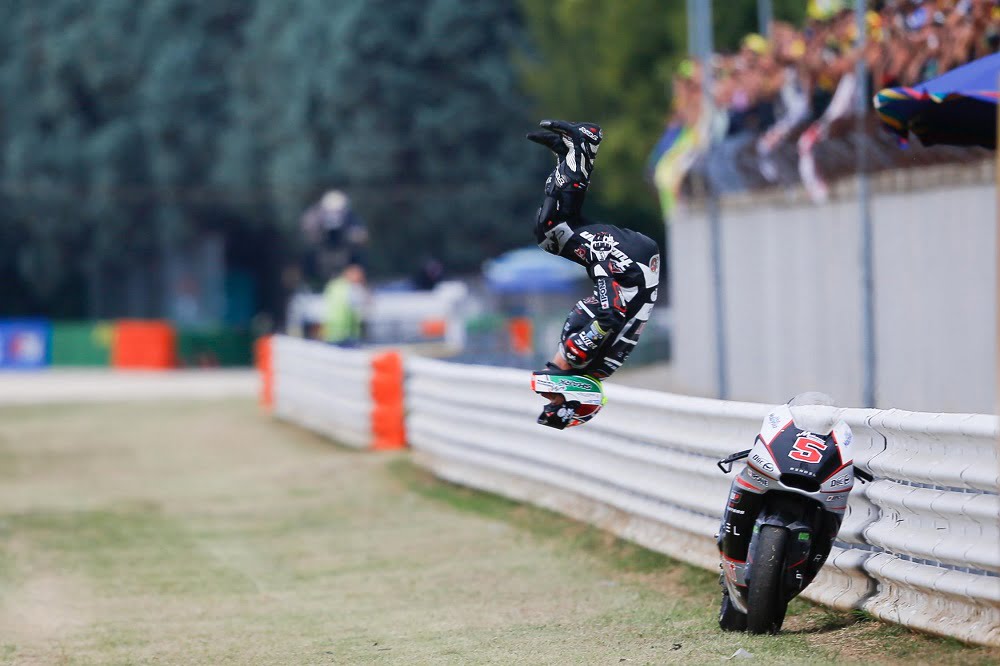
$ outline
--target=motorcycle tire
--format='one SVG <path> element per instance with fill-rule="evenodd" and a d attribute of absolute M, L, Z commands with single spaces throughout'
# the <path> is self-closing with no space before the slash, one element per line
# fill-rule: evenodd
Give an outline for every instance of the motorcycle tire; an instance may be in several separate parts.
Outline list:
<path fill-rule="evenodd" d="M 763 525 L 758 536 L 754 555 L 748 594 L 747 630 L 753 634 L 777 633 L 782 625 L 787 605 L 784 599 L 781 582 L 783 573 L 788 531 L 780 526 Z"/>
<path fill-rule="evenodd" d="M 723 631 L 742 632 L 747 630 L 747 615 L 739 611 L 732 602 L 731 598 L 728 592 L 723 592 L 719 616 L 719 626 Z"/>

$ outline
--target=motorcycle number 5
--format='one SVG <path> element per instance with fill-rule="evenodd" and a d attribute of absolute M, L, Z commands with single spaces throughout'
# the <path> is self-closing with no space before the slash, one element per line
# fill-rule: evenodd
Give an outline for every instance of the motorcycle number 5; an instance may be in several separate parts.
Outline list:
<path fill-rule="evenodd" d="M 795 442 L 792 448 L 789 452 L 788 457 L 806 463 L 816 463 L 820 461 L 822 457 L 822 451 L 826 450 L 827 446 L 825 443 L 812 439 L 800 437 Z"/>

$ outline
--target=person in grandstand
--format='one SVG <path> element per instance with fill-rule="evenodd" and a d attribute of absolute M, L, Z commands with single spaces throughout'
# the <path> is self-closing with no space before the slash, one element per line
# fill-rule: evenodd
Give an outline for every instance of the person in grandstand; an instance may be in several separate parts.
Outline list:
<path fill-rule="evenodd" d="M 582 265 L 595 284 L 593 294 L 577 302 L 566 319 L 556 353 L 545 369 L 534 374 L 586 377 L 594 382 L 602 397 L 600 381 L 612 375 L 625 361 L 637 343 L 656 301 L 659 278 L 659 248 L 656 242 L 641 233 L 585 219 L 581 211 L 593 171 L 596 154 L 604 133 L 596 123 L 543 120 L 539 125 L 544 129 L 526 135 L 528 139 L 549 148 L 556 155 L 556 166 L 545 182 L 545 196 L 538 212 L 535 227 L 536 241 L 543 250 Z M 601 405 L 583 405 L 558 393 L 535 389 L 549 400 L 538 419 L 538 423 L 559 429 L 584 423 L 594 416 Z"/>

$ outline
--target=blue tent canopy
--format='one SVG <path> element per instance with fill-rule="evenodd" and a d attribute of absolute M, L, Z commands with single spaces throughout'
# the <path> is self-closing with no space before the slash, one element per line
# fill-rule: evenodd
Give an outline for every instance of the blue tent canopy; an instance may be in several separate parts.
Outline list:
<path fill-rule="evenodd" d="M 905 140 L 911 132 L 919 137 L 923 144 L 977 145 L 992 149 L 996 147 L 997 125 L 998 78 L 1000 74 L 1000 54 L 994 54 L 977 60 L 913 87 L 888 88 L 878 92 L 874 100 L 875 109 L 884 125 Z"/>
<path fill-rule="evenodd" d="M 522 293 L 568 293 L 578 290 L 579 281 L 586 277 L 584 270 L 575 263 L 547 253 L 536 247 L 529 247 L 510 251 L 484 264 L 484 273 L 488 285 L 496 292 L 509 294 Z"/>

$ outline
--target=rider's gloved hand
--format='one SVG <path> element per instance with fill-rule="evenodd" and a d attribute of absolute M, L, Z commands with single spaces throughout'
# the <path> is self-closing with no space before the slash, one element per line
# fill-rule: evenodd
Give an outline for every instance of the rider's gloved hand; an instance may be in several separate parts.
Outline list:
<path fill-rule="evenodd" d="M 563 354 L 568 364 L 573 368 L 578 370 L 583 368 L 591 362 L 602 345 L 612 332 L 610 327 L 606 328 L 598 321 L 593 321 L 589 327 L 579 331 L 567 338 L 563 346 Z"/>
<path fill-rule="evenodd" d="M 597 352 L 608 339 L 620 331 L 626 319 L 626 307 L 622 300 L 620 290 L 616 282 L 611 277 L 603 276 L 597 278 L 597 306 L 594 310 L 594 319 L 589 326 L 569 336 L 562 347 L 568 364 L 575 369 L 581 369 L 591 362 Z"/>
<path fill-rule="evenodd" d="M 546 199 L 539 213 L 539 222 L 570 220 L 579 218 L 586 192 L 592 173 L 597 151 L 603 135 L 600 127 L 594 123 L 575 123 L 557 120 L 544 120 L 539 124 L 546 130 L 529 133 L 527 138 L 548 148 L 556 155 L 557 165 L 548 177 L 545 186 Z"/>

